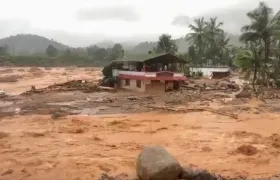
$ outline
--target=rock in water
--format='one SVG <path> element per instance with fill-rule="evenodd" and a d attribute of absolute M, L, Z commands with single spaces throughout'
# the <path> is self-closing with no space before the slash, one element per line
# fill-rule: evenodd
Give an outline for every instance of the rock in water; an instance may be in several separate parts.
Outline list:
<path fill-rule="evenodd" d="M 145 147 L 143 151 L 139 154 L 137 161 L 137 173 L 140 180 L 177 180 L 178 177 L 181 171 L 181 169 L 180 165 L 176 159 L 167 152 L 164 148 L 160 147 Z"/>

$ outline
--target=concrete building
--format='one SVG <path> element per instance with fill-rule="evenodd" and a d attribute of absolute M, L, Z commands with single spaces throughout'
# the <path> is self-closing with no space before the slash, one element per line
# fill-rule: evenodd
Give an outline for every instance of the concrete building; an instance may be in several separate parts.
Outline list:
<path fill-rule="evenodd" d="M 120 59 L 113 62 L 121 64 L 121 68 L 113 68 L 113 76 L 119 79 L 119 84 L 117 85 L 121 88 L 139 92 L 163 92 L 173 90 L 179 90 L 181 85 L 183 81 L 188 79 L 184 76 L 183 69 L 184 61 L 173 55 L 166 53 L 159 54 L 148 54 L 125 56 L 121 59 Z"/>

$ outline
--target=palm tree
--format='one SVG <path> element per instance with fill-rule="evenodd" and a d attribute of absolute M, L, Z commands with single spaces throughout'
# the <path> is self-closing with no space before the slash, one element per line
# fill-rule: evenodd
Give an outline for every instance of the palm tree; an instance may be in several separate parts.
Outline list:
<path fill-rule="evenodd" d="M 201 58 L 204 52 L 205 44 L 206 41 L 207 43 L 207 33 L 206 28 L 207 28 L 206 24 L 204 20 L 204 18 L 194 19 L 195 25 L 189 25 L 189 29 L 190 28 L 192 32 L 188 34 L 187 33 L 186 40 L 191 42 L 189 43 L 198 50 L 198 54 L 200 55 L 200 59 Z"/>
<path fill-rule="evenodd" d="M 189 27 L 192 32 L 186 35 L 186 40 L 190 42 L 193 51 L 196 52 L 196 56 L 195 63 L 196 65 L 201 64 L 203 64 L 203 57 L 205 53 L 206 44 L 208 40 L 207 35 L 207 26 L 205 20 L 204 22 L 204 18 L 194 19 L 195 24 L 193 25 L 189 25 Z"/>
<path fill-rule="evenodd" d="M 252 41 L 258 41 L 264 45 L 264 57 L 265 63 L 268 62 L 269 58 L 270 47 L 271 41 L 272 31 L 272 27 L 270 23 L 272 19 L 273 12 L 272 8 L 268 7 L 264 2 L 260 2 L 259 6 L 255 9 L 247 14 L 251 21 L 251 24 L 249 25 L 244 26 L 242 29 L 243 34 L 240 36 L 240 40 L 247 43 L 247 42 Z"/>
<path fill-rule="evenodd" d="M 221 27 L 223 24 L 222 22 L 218 22 L 217 19 L 217 17 L 213 18 L 210 18 L 210 21 L 208 22 L 206 22 L 208 38 L 210 42 L 210 46 L 216 45 L 219 43 L 217 42 L 219 37 L 220 37 L 221 33 L 225 33 L 224 32 L 221 28 Z"/>
<path fill-rule="evenodd" d="M 260 54 L 258 49 L 259 47 L 257 43 L 253 42 L 249 42 L 248 44 L 249 48 L 249 51 L 248 49 L 244 50 L 244 49 L 239 51 L 234 62 L 236 66 L 240 67 L 242 72 L 242 73 L 246 74 L 244 76 L 245 79 L 250 79 L 252 73 L 253 73 L 253 77 L 252 82 L 253 89 L 255 92 L 255 86 L 257 78 L 257 76 L 261 74 L 260 62 L 261 60 L 261 54 Z"/>

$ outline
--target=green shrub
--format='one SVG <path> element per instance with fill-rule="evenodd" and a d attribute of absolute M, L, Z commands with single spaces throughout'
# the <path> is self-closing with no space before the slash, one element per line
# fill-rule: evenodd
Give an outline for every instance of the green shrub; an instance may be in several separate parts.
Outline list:
<path fill-rule="evenodd" d="M 280 80 L 276 80 L 275 83 L 276 87 L 279 88 L 280 88 Z"/>

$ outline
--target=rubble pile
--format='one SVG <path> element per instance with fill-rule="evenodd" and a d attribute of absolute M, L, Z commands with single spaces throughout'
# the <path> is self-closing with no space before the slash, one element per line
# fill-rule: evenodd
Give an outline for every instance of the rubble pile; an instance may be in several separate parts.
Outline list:
<path fill-rule="evenodd" d="M 231 81 L 227 78 L 225 78 L 221 80 L 206 80 L 202 79 L 198 80 L 191 80 L 186 84 L 182 86 L 184 88 L 194 90 L 202 90 L 206 91 L 217 90 L 230 90 L 234 92 L 236 92 L 240 90 L 240 89 L 239 85 L 234 82 L 235 81 Z"/>
<path fill-rule="evenodd" d="M 42 93 L 58 91 L 82 91 L 86 93 L 102 91 L 109 91 L 114 92 L 115 90 L 114 88 L 106 87 L 99 86 L 97 83 L 83 80 L 74 80 L 63 83 L 55 84 L 54 84 L 47 87 L 46 88 L 36 89 L 35 86 L 32 86 L 30 90 L 23 93 L 21 94 L 24 95 L 29 95 L 35 93 Z"/>

